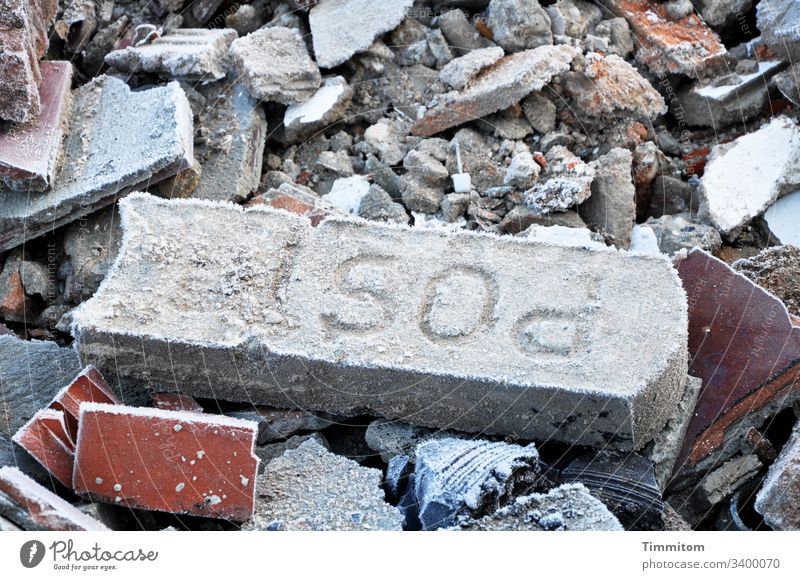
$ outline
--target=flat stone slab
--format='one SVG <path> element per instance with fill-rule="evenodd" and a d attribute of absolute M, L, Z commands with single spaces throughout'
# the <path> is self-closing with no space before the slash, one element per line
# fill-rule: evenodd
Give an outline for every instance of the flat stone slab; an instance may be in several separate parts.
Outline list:
<path fill-rule="evenodd" d="M 465 232 L 450 233 L 373 223 L 345 217 L 328 217 L 314 229 L 306 218 L 260 206 L 243 209 L 234 205 L 190 200 L 161 200 L 143 193 L 122 200 L 123 250 L 113 270 L 95 296 L 76 311 L 72 330 L 83 358 L 109 376 L 121 375 L 145 383 L 172 385 L 180 376 L 180 392 L 196 396 L 346 414 L 363 410 L 424 425 L 590 445 L 638 448 L 666 423 L 681 396 L 686 372 L 686 301 L 677 276 L 667 257 L 563 247 Z"/>
<path fill-rule="evenodd" d="M 11 125 L 4 131 L 0 129 L 0 180 L 13 189 L 29 192 L 34 191 L 43 191 L 49 187 L 55 175 L 62 152 L 62 144 L 68 121 L 68 113 L 71 103 L 71 84 L 73 69 L 69 61 L 48 61 L 41 64 L 42 82 L 40 87 L 41 115 L 25 124 Z"/>
<path fill-rule="evenodd" d="M 132 92 L 125 83 L 115 78 L 102 76 L 75 91 L 71 128 L 64 145 L 64 165 L 51 189 L 39 196 L 0 187 L 0 251 L 5 251 L 86 215 L 111 202 L 134 187 L 145 187 L 190 166 L 193 161 L 193 132 L 192 113 L 186 96 L 176 82 L 144 91 Z"/>

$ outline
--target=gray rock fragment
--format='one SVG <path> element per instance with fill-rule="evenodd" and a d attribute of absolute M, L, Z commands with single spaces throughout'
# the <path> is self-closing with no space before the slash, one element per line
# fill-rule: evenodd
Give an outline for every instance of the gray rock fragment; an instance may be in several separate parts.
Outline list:
<path fill-rule="evenodd" d="M 255 407 L 251 410 L 241 411 L 231 411 L 226 415 L 256 422 L 258 426 L 257 444 L 262 445 L 276 440 L 285 439 L 304 431 L 317 431 L 328 427 L 335 422 L 335 418 L 329 414 L 295 410 L 274 409 L 267 407 Z"/>
<path fill-rule="evenodd" d="M 286 451 L 282 456 L 271 461 L 257 478 L 255 514 L 242 528 L 248 530 L 304 530 L 311 531 L 338 530 L 401 530 L 402 517 L 398 509 L 386 503 L 380 486 L 381 471 L 363 467 L 354 461 L 333 454 L 314 441 L 307 441 L 295 449 Z"/>
<path fill-rule="evenodd" d="M 755 508 L 764 518 L 765 522 L 775 530 L 800 530 L 800 426 L 796 426 L 790 439 L 785 445 L 777 459 L 770 467 L 766 477 L 756 497 Z"/>
<path fill-rule="evenodd" d="M 175 30 L 147 44 L 128 47 L 110 52 L 104 59 L 107 64 L 121 71 L 130 73 L 141 72 L 155 73 L 173 78 L 181 78 L 197 81 L 217 80 L 225 77 L 230 65 L 228 52 L 231 44 L 238 36 L 235 30 L 226 29 L 186 28 Z"/>
<path fill-rule="evenodd" d="M 583 0 L 559 0 L 554 4 L 548 6 L 547 11 L 552 23 L 552 31 L 554 35 L 562 36 L 566 35 L 573 38 L 582 39 L 602 20 L 603 16 L 599 7 Z"/>
<path fill-rule="evenodd" d="M 493 40 L 508 53 L 517 52 L 521 50 L 535 48 L 540 46 L 553 44 L 550 19 L 547 12 L 542 8 L 537 0 L 491 0 L 486 13 L 486 23 L 493 33 Z"/>
<path fill-rule="evenodd" d="M 296 449 L 308 441 L 312 441 L 329 451 L 329 442 L 319 433 L 311 433 L 304 435 L 294 435 L 283 441 L 269 443 L 255 446 L 254 451 L 255 455 L 261 460 L 259 464 L 258 473 L 263 473 L 267 466 L 272 460 L 282 456 L 288 450 Z"/>
<path fill-rule="evenodd" d="M 683 215 L 664 215 L 658 218 L 649 218 L 645 223 L 655 233 L 661 253 L 672 255 L 683 249 L 690 250 L 696 246 L 712 253 L 719 249 L 722 244 L 722 240 L 718 231 L 713 227 L 705 224 L 688 221 Z"/>
<path fill-rule="evenodd" d="M 592 191 L 591 186 L 596 174 L 594 167 L 584 162 L 565 147 L 559 145 L 551 148 L 545 156 L 547 163 L 546 171 L 540 176 L 540 181 L 524 194 L 525 200 L 529 207 L 536 212 L 543 214 L 554 212 L 563 211 L 588 199 Z"/>
<path fill-rule="evenodd" d="M 493 64 L 505 55 L 502 48 L 498 47 L 490 47 L 471 51 L 466 54 L 451 61 L 441 69 L 439 76 L 440 80 L 451 87 L 457 89 L 463 89 L 469 81 L 473 79 L 481 70 Z"/>
<path fill-rule="evenodd" d="M 302 36 L 297 30 L 278 26 L 262 28 L 233 42 L 230 49 L 239 77 L 253 98 L 259 101 L 273 101 L 288 105 L 302 103 L 312 97 L 321 84 L 321 76 L 317 65 L 309 56 Z"/>
<path fill-rule="evenodd" d="M 480 35 L 475 28 L 468 20 L 464 12 L 459 9 L 455 9 L 446 12 L 439 17 L 438 23 L 439 27 L 447 41 L 457 54 L 462 55 L 466 54 L 473 50 L 479 50 L 484 48 L 497 46 L 492 41 Z"/>
<path fill-rule="evenodd" d="M 533 494 L 517 498 L 513 503 L 491 514 L 476 520 L 464 520 L 457 529 L 472 531 L 624 531 L 622 525 L 601 501 L 595 498 L 584 485 L 576 483 L 562 485 L 551 490 L 546 494 Z"/>
<path fill-rule="evenodd" d="M 379 419 L 372 422 L 367 428 L 365 435 L 366 442 L 370 448 L 379 453 L 384 462 L 389 463 L 396 456 L 407 456 L 410 463 L 414 463 L 416 459 L 416 450 L 418 445 L 427 441 L 448 438 L 458 438 L 457 434 L 452 431 L 431 429 L 397 421 Z"/>
<path fill-rule="evenodd" d="M 444 187 L 449 177 L 449 173 L 444 165 L 431 156 L 416 150 L 412 150 L 404 157 L 403 164 L 407 171 L 406 175 L 402 178 L 402 201 L 409 210 L 428 213 L 433 213 L 438 210 L 444 197 Z"/>
<path fill-rule="evenodd" d="M 538 93 L 534 93 L 526 97 L 522 102 L 522 108 L 525 116 L 535 130 L 539 133 L 543 135 L 554 130 L 556 126 L 556 106 L 549 99 Z"/>
<path fill-rule="evenodd" d="M 757 20 L 758 28 L 761 32 L 761 38 L 772 50 L 791 63 L 797 63 L 800 59 L 800 36 L 798 32 L 800 28 L 800 4 L 793 0 L 761 0 L 757 7 Z"/>
<path fill-rule="evenodd" d="M 597 173 L 591 185 L 591 196 L 579 206 L 579 213 L 586 223 L 613 236 L 615 247 L 626 249 L 630 246 L 632 232 L 636 218 L 635 195 L 632 174 L 632 154 L 627 149 L 615 148 L 592 163 Z"/>
<path fill-rule="evenodd" d="M 409 217 L 405 209 L 401 204 L 394 202 L 388 193 L 376 184 L 371 184 L 368 191 L 362 198 L 359 205 L 358 214 L 360 217 L 371 220 L 401 224 L 405 225 L 409 223 Z"/>

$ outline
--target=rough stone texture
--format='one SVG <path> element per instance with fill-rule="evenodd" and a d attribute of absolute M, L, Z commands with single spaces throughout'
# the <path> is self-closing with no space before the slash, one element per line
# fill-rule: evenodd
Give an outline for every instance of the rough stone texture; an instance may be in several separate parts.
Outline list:
<path fill-rule="evenodd" d="M 512 501 L 514 494 L 537 490 L 541 488 L 539 481 L 541 470 L 538 451 L 532 443 L 524 447 L 500 442 L 446 438 L 424 442 L 417 447 L 415 469 L 409 491 L 413 499 L 413 519 L 418 520 L 423 530 L 432 530 L 455 525 L 460 517 L 467 515 L 478 517 L 493 512 Z"/>
<path fill-rule="evenodd" d="M 601 500 L 628 530 L 641 530 L 658 529 L 663 511 L 663 503 L 660 489 L 656 481 L 652 461 L 635 453 L 622 455 L 605 451 L 585 453 L 574 460 L 561 472 L 561 481 L 582 483 L 591 491 L 594 496 Z"/>
<path fill-rule="evenodd" d="M 23 529 L 29 531 L 109 531 L 105 525 L 85 514 L 14 467 L 5 466 L 0 468 L 0 515 L 10 520 Z"/>
<path fill-rule="evenodd" d="M 526 118 L 534 129 L 539 133 L 544 135 L 554 130 L 556 126 L 556 115 L 557 111 L 554 103 L 540 93 L 533 93 L 524 99 L 522 103 L 523 112 Z"/>
<path fill-rule="evenodd" d="M 417 121 L 412 129 L 412 133 L 422 136 L 430 136 L 451 127 L 459 125 L 507 108 L 515 104 L 531 92 L 540 90 L 556 76 L 568 70 L 571 62 L 579 51 L 567 45 L 558 46 L 543 46 L 504 57 L 492 66 L 485 69 L 460 92 L 441 95 L 438 104 L 427 111 L 423 117 Z"/>
<path fill-rule="evenodd" d="M 120 504 L 127 507 L 244 521 L 252 515 L 253 511 L 258 458 L 253 454 L 257 431 L 256 423 L 216 415 L 84 402 L 80 407 L 79 429 L 76 440 L 73 486 L 76 492 L 87 495 L 96 500 Z M 106 452 L 107 448 L 115 449 L 113 455 Z"/>
<path fill-rule="evenodd" d="M 800 79 L 800 62 L 797 62 L 785 70 L 774 77 L 774 83 L 781 93 L 796 106 L 800 106 L 800 82 L 797 81 Z"/>
<path fill-rule="evenodd" d="M 246 530 L 305 530 L 314 531 L 337 530 L 401 530 L 403 519 L 398 509 L 386 503 L 380 486 L 381 471 L 363 467 L 354 461 L 333 454 L 314 441 L 307 441 L 296 449 L 288 451 L 268 464 L 263 474 L 257 477 L 257 502 L 254 516 L 243 526 Z"/>
<path fill-rule="evenodd" d="M 693 2 L 702 16 L 706 23 L 710 26 L 718 29 L 731 24 L 752 8 L 755 0 L 693 0 Z"/>
<path fill-rule="evenodd" d="M 449 438 L 457 438 L 458 436 L 455 432 L 421 427 L 402 422 L 383 419 L 377 419 L 368 426 L 365 435 L 365 440 L 369 447 L 380 454 L 385 463 L 389 463 L 395 456 L 408 456 L 410 464 L 416 461 L 416 450 L 418 445 L 429 440 Z"/>
<path fill-rule="evenodd" d="M 533 494 L 517 498 L 512 504 L 477 520 L 464 520 L 457 529 L 472 531 L 624 531 L 622 525 L 601 501 L 595 498 L 584 485 L 572 483 L 563 485 L 551 490 L 546 494 Z"/>
<path fill-rule="evenodd" d="M 632 178 L 632 154 L 626 149 L 616 148 L 598 158 L 594 165 L 596 172 L 591 188 L 591 196 L 579 206 L 578 212 L 587 223 L 613 236 L 615 247 L 627 249 L 630 245 L 632 232 L 635 221 L 635 190 Z"/>
<path fill-rule="evenodd" d="M 646 455 L 654 465 L 654 474 L 660 489 L 664 490 L 667 486 L 682 448 L 683 443 L 702 385 L 702 380 L 696 377 L 687 376 L 684 393 L 673 415 L 662 430 L 657 434 L 652 443 L 647 449 Z"/>
<path fill-rule="evenodd" d="M 775 530 L 800 530 L 800 425 L 794 429 L 790 439 L 785 445 L 776 461 L 772 464 L 756 497 L 755 508 L 763 516 L 766 523 Z"/>
<path fill-rule="evenodd" d="M 253 98 L 259 101 L 274 101 L 288 105 L 304 102 L 313 96 L 321 84 L 321 76 L 317 65 L 309 56 L 303 38 L 298 30 L 282 27 L 266 27 L 236 40 L 231 45 L 230 52 L 241 80 Z"/>
<path fill-rule="evenodd" d="M 104 59 L 107 64 L 127 73 L 145 72 L 163 75 L 169 78 L 181 78 L 193 81 L 202 81 L 217 80 L 225 77 L 230 66 L 228 52 L 231 44 L 238 36 L 235 30 L 228 29 L 183 28 L 175 30 L 147 44 L 134 47 L 128 47 L 110 52 Z"/>
<path fill-rule="evenodd" d="M 48 0 L 1 0 L 0 5 L 0 119 L 21 123 L 30 121 L 40 114 L 40 97 L 38 87 L 41 81 L 41 74 L 39 60 L 46 52 L 48 45 L 48 30 L 55 18 L 58 5 Z"/>
<path fill-rule="evenodd" d="M 52 189 L 40 195 L 35 196 L 0 188 L 0 251 L 14 247 L 81 217 L 112 202 L 135 186 L 144 187 L 151 182 L 173 175 L 193 162 L 192 115 L 188 101 L 177 83 L 133 93 L 123 81 L 102 75 L 76 91 L 70 131 L 64 145 L 64 163 Z"/>
<path fill-rule="evenodd" d="M 761 32 L 763 41 L 773 50 L 785 59 L 792 63 L 800 61 L 800 23 L 800 5 L 792 0 L 761 0 L 757 7 L 757 22 L 758 28 Z"/>
<path fill-rule="evenodd" d="M 682 90 L 672 105 L 673 114 L 690 125 L 720 129 L 732 124 L 741 124 L 760 114 L 769 103 L 769 80 L 786 66 L 778 60 L 759 62 L 757 72 L 741 75 L 734 73 L 716 77 L 711 80 L 699 81 Z"/>
<path fill-rule="evenodd" d="M 567 74 L 566 89 L 573 99 L 579 114 L 594 117 L 617 117 L 625 115 L 644 120 L 651 120 L 664 113 L 668 110 L 663 98 L 653 86 L 631 65 L 618 55 L 603 55 L 593 52 L 586 55 L 583 70 Z"/>
<path fill-rule="evenodd" d="M 413 4 L 413 0 L 323 0 L 310 9 L 309 20 L 315 57 L 321 68 L 332 68 L 343 63 L 356 53 L 367 50 L 376 37 L 397 27 L 405 18 Z"/>
<path fill-rule="evenodd" d="M 778 197 L 796 190 L 800 185 L 800 130 L 794 121 L 781 115 L 756 131 L 743 136 L 729 143 L 715 146 L 709 155 L 701 185 L 701 213 L 707 214 L 714 226 L 726 237 L 733 238 L 748 221 L 764 212 Z"/>
<path fill-rule="evenodd" d="M 9 321 L 26 322 L 35 315 L 35 308 L 31 300 L 25 293 L 20 270 L 23 263 L 21 251 L 10 254 L 6 260 L 0 275 L 0 316 Z"/>
<path fill-rule="evenodd" d="M 353 90 L 342 76 L 334 76 L 323 79 L 320 87 L 307 101 L 287 107 L 284 117 L 284 128 L 287 141 L 294 142 L 310 137 L 319 132 L 329 128 L 344 117 L 352 100 Z"/>
<path fill-rule="evenodd" d="M 462 89 L 485 68 L 495 63 L 505 55 L 503 49 L 499 47 L 489 47 L 481 49 L 473 50 L 462 56 L 454 59 L 442 68 L 439 75 L 439 79 L 446 84 L 451 87 L 458 90 Z"/>
<path fill-rule="evenodd" d="M 151 398 L 152 406 L 158 409 L 176 411 L 184 411 L 202 413 L 205 409 L 191 396 L 174 393 L 152 393 Z"/>
<path fill-rule="evenodd" d="M 786 305 L 789 312 L 795 316 L 800 316 L 800 247 L 787 245 L 764 249 L 756 256 L 750 258 L 738 260 L 732 264 L 732 268 L 745 276 L 780 299 Z"/>
<path fill-rule="evenodd" d="M 559 145 L 551 148 L 545 156 L 547 166 L 538 183 L 524 193 L 525 202 L 535 212 L 542 214 L 564 211 L 573 206 L 582 203 L 588 199 L 592 191 L 591 186 L 596 174 L 595 166 L 585 163 L 569 151 L 566 147 Z"/>
<path fill-rule="evenodd" d="M 672 255 L 683 249 L 690 250 L 696 246 L 708 252 L 716 252 L 723 243 L 719 233 L 714 227 L 700 223 L 690 222 L 681 215 L 664 215 L 656 219 L 650 218 L 644 223 L 652 229 L 656 237 L 660 251 L 665 254 Z"/>
<path fill-rule="evenodd" d="M 79 373 L 81 368 L 77 353 L 73 349 L 61 348 L 53 342 L 39 341 L 25 341 L 10 335 L 2 335 L 0 339 L 0 435 L 9 438 L 32 417 L 40 409 L 48 406 L 53 397 Z"/>
<path fill-rule="evenodd" d="M 45 191 L 52 183 L 61 160 L 63 139 L 68 126 L 68 114 L 71 104 L 71 96 L 72 64 L 66 61 L 48 61 L 41 64 L 42 82 L 40 89 L 41 111 L 39 117 L 24 124 L 9 126 L 0 131 L 0 180 L 9 188 L 28 192 L 33 191 Z"/>
<path fill-rule="evenodd" d="M 334 417 L 323 413 L 314 413 L 306 411 L 275 409 L 267 407 L 256 407 L 251 410 L 230 412 L 226 415 L 256 422 L 258 426 L 257 444 L 262 445 L 274 441 L 287 438 L 304 431 L 317 431 L 330 426 L 336 421 Z"/>
<path fill-rule="evenodd" d="M 140 193 L 121 202 L 125 232 L 122 256 L 96 295 L 74 313 L 72 330 L 82 355 L 108 376 L 121 376 L 150 383 L 172 384 L 177 373 L 186 394 L 340 413 L 369 409 L 388 418 L 414 417 L 415 424 L 596 445 L 610 444 L 629 449 L 643 445 L 663 426 L 681 396 L 686 370 L 686 304 L 675 273 L 667 258 L 589 251 L 471 233 L 412 229 L 330 216 L 313 229 L 306 219 L 260 207 L 244 210 L 233 205 L 187 200 L 162 200 Z M 624 369 L 610 363 L 623 354 L 628 358 Z"/>
<path fill-rule="evenodd" d="M 259 457 L 261 461 L 259 465 L 259 474 L 263 473 L 270 462 L 275 459 L 283 455 L 286 451 L 298 448 L 307 441 L 313 441 L 329 451 L 330 446 L 326 439 L 319 433 L 315 432 L 304 435 L 294 435 L 283 441 L 269 443 L 262 445 L 257 445 L 255 449 L 255 454 Z"/>
<path fill-rule="evenodd" d="M 551 31 L 551 23 L 547 13 L 540 5 L 537 0 L 491 0 L 486 12 L 486 24 L 492 32 L 492 39 L 507 52 L 511 53 L 546 45 L 553 45 L 553 35 Z"/>
<path fill-rule="evenodd" d="M 555 4 L 548 6 L 547 11 L 550 17 L 554 36 L 566 36 L 582 40 L 602 19 L 603 15 L 599 7 L 584 0 L 558 0 Z"/>
<path fill-rule="evenodd" d="M 409 217 L 403 205 L 393 201 L 390 195 L 378 185 L 372 184 L 366 194 L 361 198 L 358 210 L 358 215 L 363 218 L 370 220 L 401 224 L 405 225 L 409 223 Z"/>
<path fill-rule="evenodd" d="M 439 17 L 438 24 L 441 31 L 450 45 L 457 54 L 462 55 L 469 53 L 471 51 L 489 47 L 496 46 L 492 41 L 478 33 L 475 27 L 468 21 L 467 17 L 463 11 L 459 9 L 446 11 Z"/>
<path fill-rule="evenodd" d="M 712 468 L 733 455 L 745 444 L 743 434 L 751 427 L 760 427 L 765 420 L 800 398 L 798 378 L 800 374 L 800 325 L 791 319 L 784 304 L 721 261 L 698 249 L 677 255 L 675 261 L 688 296 L 690 374 L 703 379 L 703 387 L 688 429 L 675 474 Z"/>
<path fill-rule="evenodd" d="M 200 179 L 192 194 L 193 198 L 241 202 L 257 189 L 261 176 L 263 155 L 267 131 L 267 123 L 262 108 L 249 94 L 242 84 L 231 84 L 204 90 L 207 96 L 206 107 L 200 117 L 201 132 L 205 137 L 204 142 L 196 147 L 195 155 L 202 168 Z"/>
<path fill-rule="evenodd" d="M 642 0 L 607 0 L 603 5 L 628 21 L 637 41 L 636 59 L 645 65 L 656 75 L 681 74 L 694 78 L 701 78 L 721 67 L 727 52 L 717 35 L 703 23 L 695 13 L 676 20 L 670 19 L 667 15 L 667 8 L 665 4 Z"/>

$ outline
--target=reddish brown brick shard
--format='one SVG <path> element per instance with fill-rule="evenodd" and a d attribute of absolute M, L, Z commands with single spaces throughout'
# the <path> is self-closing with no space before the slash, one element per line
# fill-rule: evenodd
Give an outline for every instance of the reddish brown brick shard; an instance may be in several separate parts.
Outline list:
<path fill-rule="evenodd" d="M 22 528 L 29 531 L 107 531 L 106 526 L 80 511 L 72 505 L 34 481 L 15 467 L 5 466 L 0 469 L 0 514 Z"/>
<path fill-rule="evenodd" d="M 73 441 L 77 436 L 80 411 L 80 405 L 85 402 L 92 402 L 116 404 L 122 403 L 111 390 L 98 370 L 90 364 L 68 385 L 57 394 L 50 406 L 52 409 L 63 410 L 68 431 Z"/>
<path fill-rule="evenodd" d="M 184 411 L 200 413 L 204 412 L 203 407 L 191 396 L 173 393 L 155 393 L 151 395 L 151 400 L 155 408 L 164 410 L 175 411 Z"/>
<path fill-rule="evenodd" d="M 259 459 L 253 454 L 258 426 L 253 422 L 212 415 L 92 403 L 84 403 L 81 407 L 80 425 L 77 443 L 73 488 L 98 500 L 144 509 L 244 521 L 253 514 L 255 480 Z"/>
<path fill-rule="evenodd" d="M 28 123 L 9 126 L 6 131 L 0 133 L 0 180 L 13 189 L 27 191 L 43 191 L 51 185 L 61 154 L 62 143 L 66 127 L 71 94 L 72 64 L 65 61 L 51 61 L 42 63 L 42 83 L 40 87 L 41 115 Z"/>
<path fill-rule="evenodd" d="M 676 266 L 687 293 L 689 309 L 689 374 L 703 378 L 703 387 L 684 441 L 684 447 L 675 472 L 686 466 L 711 467 L 734 453 L 740 445 L 747 445 L 745 437 L 748 428 L 759 425 L 768 417 L 800 398 L 800 326 L 789 314 L 781 301 L 733 270 L 726 263 L 698 249 L 676 257 Z"/>
<path fill-rule="evenodd" d="M 648 67 L 655 75 L 681 74 L 694 78 L 699 78 L 723 65 L 727 51 L 717 35 L 694 13 L 675 21 L 667 16 L 665 4 L 646 0 L 608 0 L 604 4 L 616 14 L 625 18 L 632 28 L 637 44 L 636 59 Z"/>

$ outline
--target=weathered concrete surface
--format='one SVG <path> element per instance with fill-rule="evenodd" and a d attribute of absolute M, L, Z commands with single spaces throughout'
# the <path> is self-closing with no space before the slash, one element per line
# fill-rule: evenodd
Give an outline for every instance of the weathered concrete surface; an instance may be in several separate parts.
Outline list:
<path fill-rule="evenodd" d="M 230 66 L 228 51 L 231 44 L 238 36 L 235 30 L 224 29 L 185 28 L 175 30 L 147 44 L 113 51 L 106 55 L 105 63 L 119 70 L 130 73 L 143 72 L 154 73 L 172 78 L 182 78 L 195 81 L 217 80 L 225 77 Z"/>
<path fill-rule="evenodd" d="M 231 205 L 189 200 L 163 200 L 140 193 L 121 202 L 125 234 L 123 254 L 97 294 L 76 312 L 72 329 L 82 355 L 108 375 L 170 385 L 181 376 L 181 393 L 261 404 L 346 413 L 368 409 L 389 418 L 413 418 L 415 424 L 591 445 L 613 445 L 629 449 L 644 445 L 664 424 L 680 398 L 686 371 L 686 303 L 675 272 L 667 258 L 569 248 L 464 232 L 448 233 L 330 217 L 314 229 L 304 218 L 258 206 L 245 210 Z M 622 367 L 614 363 L 623 355 L 627 363 Z"/>
<path fill-rule="evenodd" d="M 516 499 L 514 503 L 478 520 L 464 520 L 457 529 L 471 531 L 624 531 L 622 525 L 601 501 L 591 495 L 588 489 L 582 483 L 563 484 L 545 494 L 533 494 Z"/>
<path fill-rule="evenodd" d="M 323 0 L 314 6 L 309 12 L 309 21 L 316 60 L 321 68 L 331 68 L 343 63 L 356 53 L 367 50 L 377 36 L 393 29 L 401 23 L 413 4 L 413 0 Z"/>
<path fill-rule="evenodd" d="M 795 0 L 761 0 L 757 7 L 757 21 L 758 27 L 762 34 L 762 38 L 769 47 L 789 62 L 796 63 L 800 58 L 800 5 Z"/>
<path fill-rule="evenodd" d="M 343 530 L 401 530 L 403 519 L 398 509 L 386 503 L 380 486 L 381 471 L 363 467 L 354 461 L 332 454 L 312 439 L 271 461 L 257 480 L 257 502 L 254 515 L 242 528 L 250 530 L 304 530 L 308 531 Z"/>
<path fill-rule="evenodd" d="M 800 317 L 800 247 L 791 245 L 785 245 L 765 249 L 752 258 L 738 260 L 732 264 L 732 268 L 780 299 L 786 306 L 791 315 Z"/>
<path fill-rule="evenodd" d="M 430 136 L 447 129 L 510 107 L 532 92 L 540 90 L 556 76 L 567 71 L 572 61 L 578 53 L 577 49 L 566 45 L 554 46 L 550 45 L 524 51 L 504 57 L 491 66 L 486 68 L 460 92 L 447 93 L 439 97 L 439 103 L 426 112 L 424 116 L 416 122 L 412 130 L 415 135 Z"/>
<path fill-rule="evenodd" d="M 439 75 L 440 80 L 455 89 L 463 89 L 480 71 L 496 62 L 505 55 L 503 49 L 499 47 L 488 47 L 483 49 L 473 50 L 462 56 L 454 59 L 442 68 Z"/>
<path fill-rule="evenodd" d="M 369 447 L 380 454 L 382 459 L 388 464 L 392 458 L 402 455 L 408 457 L 410 463 L 414 463 L 416 458 L 416 450 L 418 445 L 429 440 L 448 438 L 457 438 L 458 434 L 452 431 L 438 430 L 385 419 L 377 419 L 368 426 L 365 435 L 365 441 Z"/>
<path fill-rule="evenodd" d="M 297 30 L 284 27 L 266 27 L 236 40 L 231 45 L 230 52 L 240 79 L 253 98 L 259 101 L 273 101 L 288 105 L 301 103 L 312 97 L 321 84 L 321 76 L 317 65 L 309 56 L 302 36 Z"/>
<path fill-rule="evenodd" d="M 705 213 L 723 236 L 734 237 L 748 221 L 764 212 L 779 197 L 795 190 L 800 186 L 800 129 L 792 119 L 782 116 L 774 119 L 756 131 L 745 135 L 729 143 L 715 146 L 709 156 L 701 184 L 701 213 Z"/>
<path fill-rule="evenodd" d="M 766 523 L 776 530 L 800 530 L 800 424 L 794 430 L 790 439 L 785 445 L 779 456 L 770 468 L 760 490 L 757 495 L 755 505 L 756 510 L 764 517 Z"/>
<path fill-rule="evenodd" d="M 77 219 L 111 202 L 134 187 L 145 187 L 148 183 L 170 176 L 191 165 L 193 158 L 192 114 L 187 99 L 177 83 L 133 93 L 125 83 L 118 79 L 102 76 L 76 90 L 72 127 L 65 142 L 63 167 L 51 189 L 41 195 L 33 196 L 0 188 L 0 251 L 4 251 Z"/>
<path fill-rule="evenodd" d="M 48 406 L 53 398 L 63 387 L 71 382 L 81 369 L 77 354 L 73 349 L 59 347 L 56 343 L 47 341 L 25 341 L 9 335 L 0 336 L 0 435 L 10 438 L 21 427 L 40 409 Z"/>
<path fill-rule="evenodd" d="M 614 236 L 614 246 L 627 249 L 630 245 L 632 232 L 636 217 L 635 196 L 632 174 L 632 155 L 627 149 L 615 148 L 597 159 L 594 165 L 596 174 L 591 186 L 591 195 L 577 210 L 586 223 Z"/>
<path fill-rule="evenodd" d="M 345 115 L 352 100 L 353 90 L 342 76 L 334 76 L 323 79 L 320 87 L 307 101 L 287 107 L 284 117 L 284 128 L 287 141 L 294 142 L 313 136 L 317 132 L 326 129 L 338 121 Z"/>
<path fill-rule="evenodd" d="M 11 125 L 0 130 L 0 179 L 8 188 L 25 191 L 44 191 L 51 185 L 61 158 L 63 138 L 68 127 L 68 114 L 71 104 L 71 96 L 72 64 L 67 61 L 48 61 L 41 64 L 42 82 L 40 87 L 41 115 L 25 124 Z"/>

